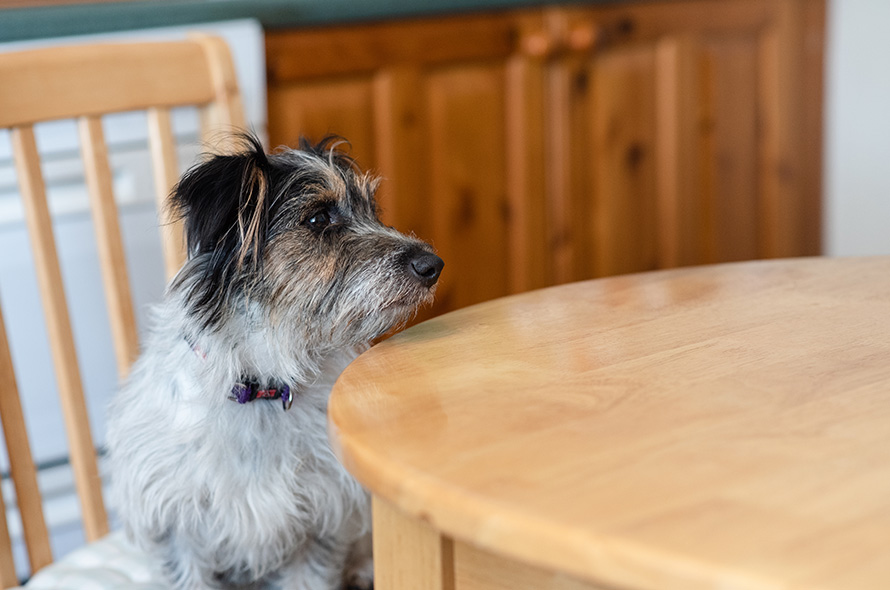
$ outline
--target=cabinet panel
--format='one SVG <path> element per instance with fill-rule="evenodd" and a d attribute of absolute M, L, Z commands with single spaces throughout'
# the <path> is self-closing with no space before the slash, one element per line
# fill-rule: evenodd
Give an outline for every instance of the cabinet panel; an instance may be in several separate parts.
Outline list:
<path fill-rule="evenodd" d="M 502 64 L 457 67 L 431 72 L 427 78 L 427 93 L 429 104 L 429 133 L 428 152 L 430 159 L 429 199 L 434 222 L 432 239 L 451 272 L 444 274 L 437 299 L 442 308 L 456 308 L 507 294 L 509 289 L 507 206 L 505 179 L 504 129 L 505 121 L 504 70 Z"/>
<path fill-rule="evenodd" d="M 382 208 L 384 222 L 406 231 L 413 231 L 419 236 L 429 239 L 432 235 L 433 227 L 432 203 L 429 192 L 428 102 L 424 93 L 424 72 L 413 65 L 391 67 L 378 73 L 375 79 L 374 114 L 375 139 L 379 170 L 386 176 L 378 191 L 378 202 Z"/>
<path fill-rule="evenodd" d="M 591 229 L 588 235 L 592 238 L 593 266 L 588 276 L 605 276 L 658 268 L 655 238 L 656 237 L 655 158 L 655 55 L 652 47 L 640 46 L 607 51 L 597 56 L 590 66 L 591 128 L 585 131 L 592 134 L 591 157 L 594 204 Z"/>
<path fill-rule="evenodd" d="M 724 40 L 716 39 L 705 41 L 700 49 L 700 134 L 702 209 L 701 231 L 704 235 L 700 260 L 704 263 L 752 259 L 762 255 L 759 221 L 763 212 L 760 202 L 758 180 L 760 174 L 758 158 L 760 138 L 758 131 L 758 44 L 756 39 L 742 38 Z"/>
<path fill-rule="evenodd" d="M 269 94 L 269 120 L 275 123 L 269 126 L 270 145 L 274 146 L 285 145 L 295 146 L 300 136 L 305 136 L 314 142 L 330 134 L 340 135 L 350 142 L 350 151 L 364 168 L 373 168 L 375 164 L 373 114 L 373 91 L 371 78 L 357 77 L 310 83 L 282 85 Z"/>

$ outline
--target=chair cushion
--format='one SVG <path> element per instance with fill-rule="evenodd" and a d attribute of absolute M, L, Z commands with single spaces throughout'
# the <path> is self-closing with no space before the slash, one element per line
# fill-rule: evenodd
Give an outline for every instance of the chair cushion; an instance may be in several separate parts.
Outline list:
<path fill-rule="evenodd" d="M 31 578 L 23 590 L 169 590 L 169 587 L 163 580 L 158 562 L 129 543 L 122 531 L 116 531 L 97 541 L 76 550 L 42 569 Z"/>

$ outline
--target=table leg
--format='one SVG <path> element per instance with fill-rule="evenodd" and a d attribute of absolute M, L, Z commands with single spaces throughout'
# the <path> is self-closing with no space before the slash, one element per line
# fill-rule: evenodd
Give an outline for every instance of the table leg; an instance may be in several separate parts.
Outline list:
<path fill-rule="evenodd" d="M 451 540 L 443 536 L 427 524 L 405 515 L 384 500 L 373 497 L 373 534 L 375 578 L 375 590 L 454 590 L 453 544 Z"/>
<path fill-rule="evenodd" d="M 373 497 L 373 540 L 374 544 L 375 590 L 606 590 L 604 587 L 583 582 L 555 572 L 550 572 L 495 555 L 467 544 L 456 542 L 442 535 L 427 523 L 406 515 L 384 500 Z"/>

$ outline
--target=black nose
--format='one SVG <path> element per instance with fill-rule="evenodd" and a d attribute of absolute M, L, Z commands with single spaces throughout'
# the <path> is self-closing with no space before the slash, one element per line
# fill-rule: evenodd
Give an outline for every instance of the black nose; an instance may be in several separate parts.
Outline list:
<path fill-rule="evenodd" d="M 429 287 L 433 286 L 437 281 L 444 266 L 444 261 L 439 257 L 434 254 L 424 251 L 419 251 L 410 259 L 409 266 L 412 276 L 424 286 Z"/>

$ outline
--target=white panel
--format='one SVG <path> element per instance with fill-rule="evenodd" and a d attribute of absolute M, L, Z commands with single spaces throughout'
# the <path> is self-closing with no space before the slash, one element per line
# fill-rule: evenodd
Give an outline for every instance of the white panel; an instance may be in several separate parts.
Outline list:
<path fill-rule="evenodd" d="M 887 24 L 890 20 L 890 3 L 885 0 L 836 0 L 829 3 L 826 101 L 825 156 L 826 253 L 833 255 L 857 255 L 890 254 L 890 70 L 887 65 L 890 60 L 890 37 L 887 33 Z"/>

